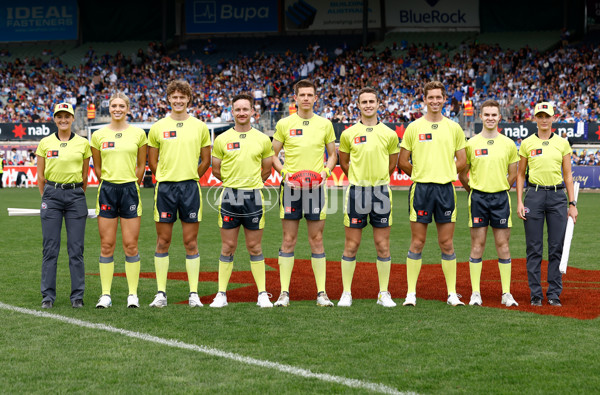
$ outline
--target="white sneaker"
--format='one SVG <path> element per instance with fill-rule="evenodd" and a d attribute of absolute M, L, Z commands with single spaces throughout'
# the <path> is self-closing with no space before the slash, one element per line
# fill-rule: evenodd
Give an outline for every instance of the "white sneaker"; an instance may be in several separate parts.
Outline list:
<path fill-rule="evenodd" d="M 350 292 L 343 292 L 337 304 L 338 307 L 350 307 L 352 304 L 352 297 Z"/>
<path fill-rule="evenodd" d="M 320 292 L 317 296 L 316 303 L 318 306 L 325 307 L 332 307 L 334 306 L 333 302 L 330 301 L 326 293 L 324 292 Z"/>
<path fill-rule="evenodd" d="M 166 294 L 160 291 L 156 294 L 154 301 L 148 306 L 153 307 L 161 308 L 167 306 L 167 299 Z"/>
<path fill-rule="evenodd" d="M 407 293 L 405 301 L 403 302 L 403 306 L 416 306 L 416 293 Z"/>
<path fill-rule="evenodd" d="M 272 308 L 274 304 L 270 301 L 270 297 L 269 295 L 266 291 L 258 294 L 257 306 L 261 308 Z"/>
<path fill-rule="evenodd" d="M 388 291 L 382 291 L 384 292 L 379 292 L 377 302 L 378 305 L 381 305 L 385 307 L 396 307 L 396 303 L 392 300 L 391 295 Z"/>
<path fill-rule="evenodd" d="M 215 297 L 213 301 L 210 305 L 210 307 L 215 308 L 220 308 L 224 307 L 228 305 L 226 293 L 222 292 L 218 292 Z"/>
<path fill-rule="evenodd" d="M 481 306 L 482 304 L 482 300 L 481 296 L 479 292 L 473 292 L 470 300 L 469 305 L 474 306 Z"/>
<path fill-rule="evenodd" d="M 139 300 L 137 295 L 129 294 L 127 300 L 127 307 L 130 308 L 139 308 Z"/>
<path fill-rule="evenodd" d="M 460 299 L 462 296 L 456 293 L 453 293 L 448 295 L 447 303 L 448 305 L 457 306 L 464 306 L 464 304 Z"/>
<path fill-rule="evenodd" d="M 510 293 L 504 293 L 502 296 L 501 304 L 508 306 L 506 307 L 518 306 L 518 304 Z"/>
<path fill-rule="evenodd" d="M 110 295 L 105 294 L 100 297 L 97 304 L 96 303 L 96 308 L 108 308 L 112 306 L 112 302 L 111 297 Z"/>
<path fill-rule="evenodd" d="M 190 307 L 203 307 L 203 304 L 202 304 L 198 295 L 196 292 L 192 292 L 189 294 L 189 298 L 188 302 Z"/>
<path fill-rule="evenodd" d="M 290 301 L 289 298 L 289 293 L 284 291 L 284 292 L 281 293 L 278 299 L 274 304 L 275 307 L 285 307 L 289 306 Z"/>

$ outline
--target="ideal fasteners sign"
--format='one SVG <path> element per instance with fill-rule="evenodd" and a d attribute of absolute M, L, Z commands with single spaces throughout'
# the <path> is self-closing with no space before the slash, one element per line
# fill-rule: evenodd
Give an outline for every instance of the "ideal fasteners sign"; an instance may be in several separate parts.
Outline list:
<path fill-rule="evenodd" d="M 63 40 L 76 40 L 78 36 L 78 13 L 77 0 L 59 0 L 50 2 L 42 0 L 3 0 L 0 6 L 0 42 L 7 42 Z"/>

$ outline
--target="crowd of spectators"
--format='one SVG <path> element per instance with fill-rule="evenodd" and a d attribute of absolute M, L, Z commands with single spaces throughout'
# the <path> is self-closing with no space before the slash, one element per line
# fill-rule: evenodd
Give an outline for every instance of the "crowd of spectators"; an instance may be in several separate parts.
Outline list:
<path fill-rule="evenodd" d="M 356 103 L 356 92 L 365 85 L 375 86 L 381 93 L 380 119 L 387 122 L 409 122 L 422 116 L 425 109 L 419 96 L 426 80 L 439 79 L 446 85 L 449 95 L 444 114 L 458 121 L 465 100 L 471 99 L 477 111 L 479 103 L 492 98 L 498 100 L 504 108 L 503 117 L 505 121 L 520 122 L 531 120 L 533 105 L 542 100 L 551 102 L 555 105 L 560 122 L 598 121 L 600 94 L 600 46 L 561 47 L 544 53 L 528 47 L 518 50 L 502 49 L 497 45 L 463 44 L 457 48 L 450 48 L 448 44 L 392 46 L 377 54 L 372 48 L 349 49 L 342 46 L 329 50 L 314 42 L 302 53 L 238 55 L 231 58 L 224 58 L 212 65 L 202 62 L 202 55 L 191 58 L 169 53 L 162 44 L 150 43 L 147 48 L 131 54 L 98 54 L 91 46 L 78 67 L 67 67 L 57 55 L 46 62 L 34 57 L 9 62 L 0 59 L 0 122 L 38 122 L 51 120 L 51 109 L 58 101 L 67 101 L 78 107 L 94 102 L 98 115 L 108 115 L 108 99 L 115 90 L 123 91 L 131 97 L 131 121 L 152 122 L 164 116 L 169 110 L 165 97 L 166 83 L 175 78 L 184 78 L 192 84 L 196 94 L 191 109 L 193 115 L 207 122 L 232 121 L 228 99 L 242 91 L 254 93 L 259 112 L 284 113 L 291 103 L 293 82 L 303 78 L 315 79 L 319 87 L 319 99 L 316 111 L 335 122 L 350 123 L 360 118 Z"/>

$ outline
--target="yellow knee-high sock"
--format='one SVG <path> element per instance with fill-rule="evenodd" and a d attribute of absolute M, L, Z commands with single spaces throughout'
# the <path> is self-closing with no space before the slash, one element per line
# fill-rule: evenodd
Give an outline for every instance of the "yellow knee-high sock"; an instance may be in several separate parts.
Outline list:
<path fill-rule="evenodd" d="M 266 291 L 266 284 L 265 265 L 263 253 L 259 255 L 250 255 L 250 263 L 251 271 L 253 276 L 259 293 Z"/>
<path fill-rule="evenodd" d="M 406 261 L 407 269 L 407 287 L 408 285 L 407 293 L 416 293 L 416 286 L 422 263 L 422 257 L 421 253 L 414 253 L 409 250 Z"/>
<path fill-rule="evenodd" d="M 125 256 L 125 268 L 127 281 L 130 295 L 137 295 L 137 290 L 139 281 L 140 269 L 140 257 L 138 253 L 137 255 L 133 256 Z"/>
<path fill-rule="evenodd" d="M 114 261 L 113 256 L 107 257 L 100 256 L 99 261 L 99 270 L 101 282 L 102 292 L 103 295 L 110 295 L 114 271 Z"/>
<path fill-rule="evenodd" d="M 280 250 L 279 254 L 278 261 L 280 273 L 281 292 L 289 292 L 289 286 L 291 278 L 293 268 L 294 264 L 294 252 L 289 253 L 281 252 Z"/>
<path fill-rule="evenodd" d="M 380 292 L 387 292 L 388 290 L 389 281 L 391 269 L 391 257 L 383 258 L 378 256 L 377 259 L 376 264 L 378 275 L 379 280 Z"/>
<path fill-rule="evenodd" d="M 343 292 L 351 293 L 351 286 L 356 265 L 356 257 L 348 257 L 343 254 L 341 261 L 341 268 L 343 287 Z"/>
<path fill-rule="evenodd" d="M 325 253 L 319 254 L 314 254 L 314 252 L 311 256 L 311 262 L 314 275 L 317 287 L 318 293 L 325 292 L 326 278 L 326 262 Z"/>
<path fill-rule="evenodd" d="M 200 266 L 200 257 L 198 253 L 194 255 L 186 255 L 186 269 L 188 278 L 190 293 L 198 293 L 198 286 Z"/>
<path fill-rule="evenodd" d="M 219 259 L 219 265 L 218 288 L 218 292 L 222 292 L 225 293 L 233 270 L 234 255 L 228 256 L 221 255 Z"/>
<path fill-rule="evenodd" d="M 500 273 L 502 289 L 502 293 L 510 293 L 511 271 L 511 258 L 506 259 L 499 259 L 498 264 Z"/>
<path fill-rule="evenodd" d="M 472 288 L 472 292 L 475 293 L 475 292 L 480 293 L 480 280 L 482 269 L 482 258 L 477 259 L 470 257 L 469 261 L 470 275 L 471 282 Z"/>
<path fill-rule="evenodd" d="M 442 254 L 442 258 L 441 263 L 446 282 L 448 294 L 456 293 L 456 272 L 457 270 L 456 257 L 455 253 L 450 255 Z"/>
<path fill-rule="evenodd" d="M 161 292 L 166 293 L 166 285 L 169 266 L 169 257 L 168 253 L 155 253 L 155 257 L 154 259 L 156 275 L 157 285 L 158 291 Z"/>

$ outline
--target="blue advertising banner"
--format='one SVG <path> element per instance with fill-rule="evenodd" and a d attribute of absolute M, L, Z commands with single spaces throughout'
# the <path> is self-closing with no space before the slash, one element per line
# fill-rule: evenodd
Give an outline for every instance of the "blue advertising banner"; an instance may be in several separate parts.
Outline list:
<path fill-rule="evenodd" d="M 276 32 L 279 30 L 278 16 L 278 4 L 277 0 L 255 0 L 250 2 L 246 0 L 186 0 L 186 33 L 223 33 L 246 32 Z"/>
<path fill-rule="evenodd" d="M 78 36 L 78 11 L 77 0 L 57 0 L 50 2 L 42 0 L 3 0 L 0 6 L 0 42 L 44 41 L 57 40 L 76 40 Z"/>
<path fill-rule="evenodd" d="M 600 188 L 600 166 L 573 166 L 572 170 L 573 178 L 573 182 L 580 182 L 580 188 Z"/>

